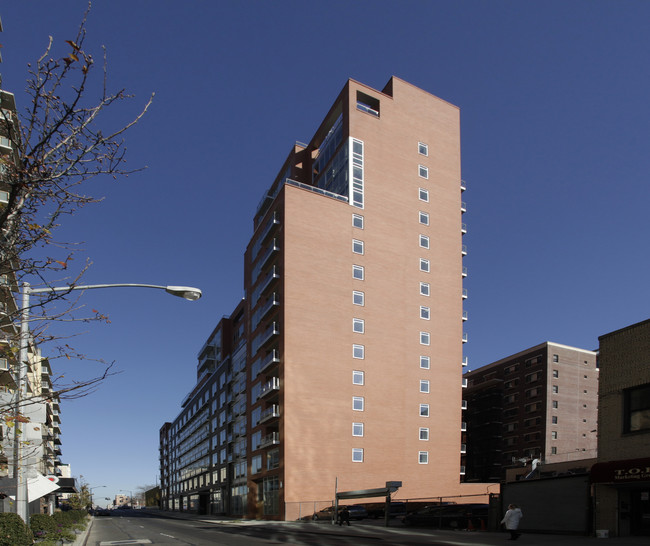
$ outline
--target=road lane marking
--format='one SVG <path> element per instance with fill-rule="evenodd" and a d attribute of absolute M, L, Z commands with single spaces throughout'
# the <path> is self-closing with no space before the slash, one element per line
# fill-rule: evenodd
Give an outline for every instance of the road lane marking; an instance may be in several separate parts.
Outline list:
<path fill-rule="evenodd" d="M 170 538 L 175 538 L 174 536 L 163 533 L 159 533 L 163 536 Z"/>
<path fill-rule="evenodd" d="M 104 540 L 98 544 L 100 546 L 122 546 L 125 544 L 154 544 L 147 538 L 138 538 L 131 540 Z"/>

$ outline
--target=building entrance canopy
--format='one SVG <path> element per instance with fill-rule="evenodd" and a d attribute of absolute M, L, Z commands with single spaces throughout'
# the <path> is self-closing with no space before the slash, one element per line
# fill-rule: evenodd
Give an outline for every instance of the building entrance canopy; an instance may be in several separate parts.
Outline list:
<path fill-rule="evenodd" d="M 650 458 L 641 458 L 616 461 L 603 462 L 593 465 L 591 469 L 591 483 L 604 483 L 617 484 L 622 483 L 631 484 L 641 482 L 650 482 Z"/>

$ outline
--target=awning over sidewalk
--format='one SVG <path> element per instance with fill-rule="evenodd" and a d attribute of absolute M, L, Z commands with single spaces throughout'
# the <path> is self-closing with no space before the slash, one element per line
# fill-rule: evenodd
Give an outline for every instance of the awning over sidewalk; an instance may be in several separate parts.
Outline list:
<path fill-rule="evenodd" d="M 613 484 L 624 483 L 628 484 L 640 482 L 646 482 L 650 481 L 650 458 L 642 458 L 638 459 L 633 459 L 603 462 L 593 465 L 590 472 L 591 483 L 608 483 Z"/>

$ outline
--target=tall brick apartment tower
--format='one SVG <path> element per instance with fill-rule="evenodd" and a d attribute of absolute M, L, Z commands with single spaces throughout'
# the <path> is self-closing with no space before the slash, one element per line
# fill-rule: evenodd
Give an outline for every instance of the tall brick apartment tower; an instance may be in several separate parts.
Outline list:
<path fill-rule="evenodd" d="M 458 108 L 395 77 L 380 92 L 350 79 L 308 145 L 296 144 L 255 215 L 255 233 L 245 254 L 245 280 L 249 336 L 251 403 L 251 452 L 255 473 L 248 478 L 261 501 L 273 490 L 288 513 L 302 500 L 332 499 L 337 478 L 339 491 L 382 487 L 387 480 L 402 480 L 401 498 L 458 494 L 460 477 L 463 265 L 459 116 Z M 277 468 L 267 469 L 266 460 L 279 460 Z"/>
<path fill-rule="evenodd" d="M 381 92 L 349 79 L 309 144 L 296 144 L 260 203 L 254 218 L 254 233 L 245 253 L 245 298 L 229 317 L 224 317 L 199 353 L 196 385 L 183 402 L 179 416 L 161 429 L 161 483 L 164 509 L 292 520 L 309 515 L 333 500 L 336 492 L 383 487 L 388 480 L 403 482 L 396 499 L 486 495 L 486 484 L 461 484 L 461 429 L 464 255 L 461 193 L 459 111 L 455 106 L 394 77 Z"/>

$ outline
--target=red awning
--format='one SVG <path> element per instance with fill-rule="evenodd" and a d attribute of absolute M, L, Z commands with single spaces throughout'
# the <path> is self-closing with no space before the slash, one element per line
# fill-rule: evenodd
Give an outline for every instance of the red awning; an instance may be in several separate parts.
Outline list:
<path fill-rule="evenodd" d="M 646 482 L 650 481 L 650 458 L 642 458 L 638 459 L 633 459 L 596 463 L 591 467 L 590 476 L 592 483 L 629 483 Z"/>

